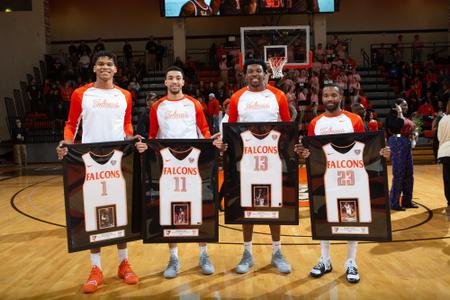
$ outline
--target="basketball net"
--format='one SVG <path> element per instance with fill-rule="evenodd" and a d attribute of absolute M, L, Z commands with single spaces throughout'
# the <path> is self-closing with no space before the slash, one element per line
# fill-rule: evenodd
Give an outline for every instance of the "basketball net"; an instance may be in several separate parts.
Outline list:
<path fill-rule="evenodd" d="M 283 68 L 287 61 L 287 57 L 285 56 L 281 56 L 279 57 L 270 57 L 268 58 L 269 64 L 271 68 L 272 72 L 272 78 L 276 79 L 278 78 L 282 78 L 283 76 Z"/>

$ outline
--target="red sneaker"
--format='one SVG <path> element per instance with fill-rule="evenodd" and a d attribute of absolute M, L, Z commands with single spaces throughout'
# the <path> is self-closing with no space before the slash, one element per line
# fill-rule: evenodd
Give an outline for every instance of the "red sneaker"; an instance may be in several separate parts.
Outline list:
<path fill-rule="evenodd" d="M 94 293 L 97 289 L 99 285 L 103 284 L 103 276 L 102 272 L 97 266 L 93 266 L 91 270 L 90 274 L 86 282 L 84 283 L 83 288 L 83 292 L 86 293 Z"/>
<path fill-rule="evenodd" d="M 118 277 L 124 280 L 125 283 L 133 285 L 133 284 L 137 284 L 139 282 L 139 278 L 137 276 L 133 271 L 131 268 L 127 259 L 124 259 L 119 266 L 118 271 Z"/>

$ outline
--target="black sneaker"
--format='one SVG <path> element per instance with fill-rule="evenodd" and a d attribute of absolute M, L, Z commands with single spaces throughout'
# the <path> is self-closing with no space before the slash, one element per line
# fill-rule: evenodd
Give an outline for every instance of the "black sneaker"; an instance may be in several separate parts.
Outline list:
<path fill-rule="evenodd" d="M 360 277 L 357 268 L 357 266 L 354 260 L 350 259 L 345 263 L 346 274 L 346 278 L 349 283 L 357 283 L 360 281 Z"/>
<path fill-rule="evenodd" d="M 332 271 L 332 267 L 330 259 L 325 259 L 321 257 L 319 262 L 314 266 L 310 272 L 310 275 L 315 278 L 317 278 L 323 276 L 323 275 Z"/>

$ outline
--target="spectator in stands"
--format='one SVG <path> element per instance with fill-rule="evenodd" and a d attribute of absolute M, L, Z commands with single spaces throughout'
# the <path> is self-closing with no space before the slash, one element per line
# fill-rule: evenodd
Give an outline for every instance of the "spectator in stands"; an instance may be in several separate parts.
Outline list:
<path fill-rule="evenodd" d="M 220 74 L 221 79 L 225 85 L 226 84 L 228 83 L 228 73 L 229 69 L 227 65 L 227 59 L 226 55 L 223 55 L 221 59 L 219 64 Z"/>
<path fill-rule="evenodd" d="M 229 114 L 229 109 L 230 99 L 226 99 L 223 103 L 222 110 L 223 108 L 223 115 L 221 119 L 220 126 L 220 132 L 223 133 L 223 123 L 227 123 L 228 122 Z M 220 197 L 219 199 L 221 199 Z"/>
<path fill-rule="evenodd" d="M 157 40 L 156 43 L 155 55 L 156 63 L 156 69 L 157 71 L 161 71 L 163 68 L 163 58 L 166 51 L 165 47 L 162 45 L 160 40 Z"/>
<path fill-rule="evenodd" d="M 181 59 L 181 58 L 177 56 L 175 59 L 174 63 L 173 65 L 178 67 L 182 69 L 184 68 L 184 64 Z"/>
<path fill-rule="evenodd" d="M 150 114 L 150 110 L 152 106 L 158 99 L 158 95 L 154 92 L 150 92 L 147 96 L 146 101 L 146 109 L 140 114 L 137 125 L 136 132 L 139 135 L 144 137 L 148 137 L 149 135 Z"/>
<path fill-rule="evenodd" d="M 84 53 L 90 57 L 92 52 L 91 48 L 83 41 L 81 41 L 80 45 L 78 47 L 78 56 L 82 56 Z"/>
<path fill-rule="evenodd" d="M 439 123 L 438 128 L 437 136 L 439 141 L 438 157 L 443 166 L 443 173 L 444 189 L 445 195 L 447 202 L 447 206 L 444 210 L 444 213 L 450 216 L 450 102 L 447 101 L 446 114 Z"/>
<path fill-rule="evenodd" d="M 324 51 L 322 43 L 318 43 L 317 48 L 316 47 L 314 54 L 316 62 L 317 61 L 322 61 L 325 56 L 325 51 Z"/>
<path fill-rule="evenodd" d="M 91 63 L 89 54 L 85 51 L 84 51 L 80 57 L 79 60 L 79 65 L 80 75 L 83 81 L 84 82 L 88 82 L 91 74 L 90 69 L 90 63 Z"/>
<path fill-rule="evenodd" d="M 425 98 L 422 105 L 421 104 L 419 108 L 417 111 L 424 119 L 425 120 L 431 120 L 434 118 L 435 112 L 433 107 L 431 104 L 431 99 L 430 101 L 431 93 L 427 92 L 427 98 Z"/>
<path fill-rule="evenodd" d="M 412 43 L 412 62 L 415 63 L 420 63 L 422 54 L 423 43 L 420 39 L 420 37 L 417 33 L 415 36 L 414 34 L 414 40 Z"/>
<path fill-rule="evenodd" d="M 105 46 L 101 38 L 97 38 L 97 42 L 95 46 L 94 47 L 94 54 L 93 52 L 94 56 L 97 52 L 101 51 L 104 51 L 105 50 Z"/>
<path fill-rule="evenodd" d="M 348 86 L 349 91 L 350 99 L 351 97 L 351 102 L 352 104 L 357 103 L 357 99 L 359 98 L 360 87 L 360 83 L 359 82 L 355 76 L 352 76 L 351 82 L 349 84 L 349 88 Z"/>
<path fill-rule="evenodd" d="M 300 131 L 302 128 L 303 122 L 305 119 L 305 111 L 308 104 L 309 104 L 307 100 L 308 94 L 308 90 L 306 87 L 298 92 L 297 98 L 298 112 L 299 114 L 298 127 Z"/>
<path fill-rule="evenodd" d="M 220 128 L 220 114 L 221 107 L 220 109 L 220 104 L 214 93 L 210 93 L 208 97 L 209 97 L 209 100 L 207 105 L 208 107 L 208 116 L 210 131 L 212 133 L 218 132 Z"/>
<path fill-rule="evenodd" d="M 128 67 L 132 64 L 133 53 L 133 50 L 131 44 L 127 41 L 125 41 L 125 43 L 123 47 L 123 51 L 125 60 L 125 64 L 127 68 Z"/>
<path fill-rule="evenodd" d="M 37 84 L 36 80 L 32 79 L 30 84 L 27 89 L 28 96 L 30 100 L 31 109 L 31 113 L 36 114 L 39 110 L 42 105 L 42 96 L 41 89 Z"/>
<path fill-rule="evenodd" d="M 138 95 L 141 88 L 141 87 L 136 77 L 133 77 L 131 81 L 130 81 L 128 85 L 128 89 L 131 93 L 132 92 L 133 97 L 136 99 Z"/>
<path fill-rule="evenodd" d="M 155 70 L 156 66 L 156 51 L 157 45 L 152 35 L 151 37 L 150 35 L 149 39 L 146 44 L 145 48 L 147 52 L 147 70 Z"/>
<path fill-rule="evenodd" d="M 375 114 L 373 110 L 371 109 L 367 109 L 366 112 L 366 120 L 369 132 L 375 132 L 379 130 L 379 126 L 378 122 L 375 118 Z"/>
<path fill-rule="evenodd" d="M 311 93 L 310 100 L 312 109 L 312 113 L 313 117 L 316 117 L 318 115 L 318 111 L 319 99 L 318 90 L 312 89 L 311 88 Z"/>
<path fill-rule="evenodd" d="M 216 54 L 217 47 L 215 43 L 213 43 L 209 49 L 208 53 L 209 65 L 211 68 L 215 68 L 217 67 Z"/>
<path fill-rule="evenodd" d="M 368 132 L 369 130 L 368 125 L 366 121 L 366 110 L 364 106 L 362 104 L 358 103 L 355 103 L 351 105 L 351 109 L 352 113 L 356 114 L 361 117 L 361 118 L 363 121 L 365 131 Z"/>
<path fill-rule="evenodd" d="M 415 125 L 411 120 L 405 117 L 408 111 L 408 104 L 404 99 L 398 98 L 395 103 L 386 119 L 386 132 L 388 136 L 388 144 L 391 150 L 392 168 L 392 172 L 393 176 L 390 194 L 391 209 L 399 211 L 403 211 L 407 208 L 417 208 L 418 206 L 412 202 L 413 185 L 414 181 L 413 172 L 412 149 L 411 143 L 416 137 L 414 133 Z M 400 206 L 400 197 L 402 193 L 402 202 Z"/>
<path fill-rule="evenodd" d="M 15 122 L 15 126 L 12 131 L 13 152 L 14 154 L 14 163 L 19 165 L 20 167 L 25 166 L 27 166 L 27 152 L 25 142 L 25 131 L 22 127 L 21 121 L 18 118 Z"/>
<path fill-rule="evenodd" d="M 60 91 L 62 101 L 63 105 L 64 114 L 63 119 L 66 119 L 67 116 L 69 111 L 70 105 L 70 100 L 74 89 L 71 83 L 69 82 L 65 82 L 64 86 L 61 86 Z"/>
<path fill-rule="evenodd" d="M 395 46 L 397 50 L 398 54 L 398 58 L 400 62 L 404 60 L 404 46 L 403 37 L 402 35 L 398 35 L 397 40 Z"/>
<path fill-rule="evenodd" d="M 73 41 L 72 40 L 68 48 L 68 52 L 70 57 L 78 57 L 78 49 L 76 45 L 75 45 Z"/>

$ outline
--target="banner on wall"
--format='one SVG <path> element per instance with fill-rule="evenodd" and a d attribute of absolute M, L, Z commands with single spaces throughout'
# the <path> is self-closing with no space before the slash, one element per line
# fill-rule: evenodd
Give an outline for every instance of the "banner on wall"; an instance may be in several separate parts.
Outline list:
<path fill-rule="evenodd" d="M 147 140 L 149 148 L 145 153 L 142 176 L 144 200 L 143 205 L 143 237 L 145 243 L 212 242 L 218 242 L 217 178 L 217 151 L 211 140 L 181 139 L 164 139 L 162 140 Z"/>
<path fill-rule="evenodd" d="M 312 232 L 313 239 L 326 240 L 355 240 L 392 241 L 391 231 L 390 208 L 388 194 L 386 160 L 380 155 L 380 151 L 385 145 L 384 132 L 380 132 L 342 134 L 304 137 L 304 144 L 311 152 L 307 162 L 308 183 Z"/>
<path fill-rule="evenodd" d="M 139 155 L 135 155 L 134 142 L 118 142 L 68 145 L 68 152 L 63 161 L 64 190 L 68 245 L 69 252 L 73 252 L 126 242 L 141 239 L 140 226 L 141 216 L 140 191 L 137 187 L 140 183 L 133 179 L 139 179 L 139 173 L 135 176 L 135 165 L 139 171 Z"/>
<path fill-rule="evenodd" d="M 276 123 L 223 123 L 224 132 L 223 141 L 229 145 L 224 157 L 224 186 L 225 208 L 225 223 L 230 224 L 285 224 L 298 225 L 298 165 L 297 156 L 293 150 L 298 140 L 297 126 L 293 123 Z"/>

